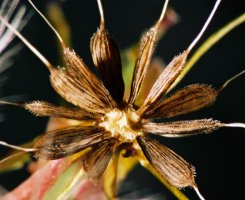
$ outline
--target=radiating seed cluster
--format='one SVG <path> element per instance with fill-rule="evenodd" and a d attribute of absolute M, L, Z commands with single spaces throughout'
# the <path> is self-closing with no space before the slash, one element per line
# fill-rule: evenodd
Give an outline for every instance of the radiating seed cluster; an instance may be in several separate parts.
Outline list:
<path fill-rule="evenodd" d="M 36 101 L 20 105 L 38 116 L 45 116 L 78 120 L 82 123 L 45 133 L 38 141 L 33 148 L 36 157 L 48 159 L 59 159 L 87 149 L 87 153 L 80 158 L 84 169 L 92 181 L 96 182 L 100 179 L 107 167 L 115 151 L 130 150 L 137 152 L 141 152 L 160 176 L 173 186 L 180 188 L 190 186 L 195 189 L 199 197 L 203 199 L 198 190 L 195 181 L 195 168 L 173 151 L 150 137 L 156 135 L 167 137 L 182 137 L 204 133 L 210 133 L 219 128 L 226 125 L 214 119 L 200 119 L 164 122 L 164 119 L 174 117 L 196 111 L 214 103 L 219 91 L 209 86 L 201 84 L 195 84 L 189 85 L 175 92 L 170 96 L 166 94 L 183 70 L 189 53 L 200 38 L 211 19 L 221 0 L 217 1 L 208 19 L 198 35 L 186 50 L 172 59 L 155 82 L 141 105 L 136 105 L 148 68 L 158 40 L 159 25 L 163 19 L 167 7 L 168 1 L 164 4 L 162 13 L 158 21 L 142 36 L 139 46 L 139 52 L 135 64 L 129 97 L 124 96 L 125 89 L 123 80 L 120 53 L 115 41 L 106 29 L 101 2 L 98 0 L 101 16 L 101 22 L 99 30 L 92 36 L 90 48 L 94 64 L 101 76 L 102 80 L 99 79 L 73 50 L 67 47 L 55 29 L 49 24 L 61 42 L 63 48 L 65 67 L 55 67 L 43 56 L 17 31 L 0 16 L 2 21 L 42 60 L 50 72 L 50 81 L 56 92 L 75 107 L 59 106 L 41 101 Z M 158 118 L 163 119 L 161 123 L 153 121 Z M 134 155 L 129 153 L 128 156 Z"/>
<path fill-rule="evenodd" d="M 140 39 L 138 58 L 136 59 L 129 98 L 124 97 L 124 86 L 120 54 L 116 43 L 105 27 L 104 19 L 102 13 L 100 29 L 92 36 L 90 48 L 94 64 L 101 74 L 102 82 L 98 79 L 80 57 L 62 42 L 66 67 L 57 69 L 49 63 L 48 68 L 50 72 L 50 81 L 55 90 L 67 101 L 77 107 L 71 108 L 53 105 L 46 102 L 38 101 L 23 105 L 26 109 L 39 116 L 59 117 L 87 121 L 87 125 L 72 126 L 65 129 L 57 130 L 47 133 L 35 144 L 37 158 L 56 159 L 71 155 L 90 147 L 91 149 L 82 159 L 84 168 L 91 180 L 95 183 L 101 177 L 116 150 L 128 149 L 132 152 L 137 152 L 139 147 L 153 168 L 171 185 L 180 188 L 191 186 L 196 190 L 194 167 L 187 162 L 173 151 L 151 138 L 152 134 L 169 137 L 180 137 L 204 133 L 209 133 L 222 126 L 220 122 L 210 119 L 179 121 L 168 123 L 150 122 L 157 118 L 170 118 L 198 110 L 212 104 L 215 100 L 218 92 L 210 86 L 197 84 L 190 85 L 176 92 L 169 97 L 165 95 L 168 90 L 183 70 L 188 54 L 196 42 L 196 38 L 188 49 L 174 58 L 163 71 L 153 85 L 148 95 L 141 105 L 135 105 L 142 87 L 158 38 L 159 25 L 165 13 L 168 1 L 166 1 L 160 18 Z M 134 155 L 128 152 L 128 156 Z M 218 2 L 213 10 L 217 8 Z"/>

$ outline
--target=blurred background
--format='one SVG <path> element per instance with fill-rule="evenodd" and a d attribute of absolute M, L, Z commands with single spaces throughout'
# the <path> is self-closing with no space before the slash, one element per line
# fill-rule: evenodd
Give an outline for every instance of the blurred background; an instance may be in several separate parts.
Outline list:
<path fill-rule="evenodd" d="M 178 139 L 158 138 L 163 144 L 172 149 L 196 167 L 196 181 L 202 194 L 209 200 L 220 199 L 244 199 L 245 177 L 245 153 L 245 140 L 244 129 L 228 128 L 217 131 L 213 134 Z M 192 83 L 203 83 L 219 87 L 228 79 L 244 69 L 245 29 L 244 23 L 227 35 L 202 57 L 176 89 Z M 113 0 L 103 0 L 103 4 L 107 28 L 114 37 L 122 50 L 139 41 L 140 35 L 157 20 L 161 12 L 164 1 L 160 0 Z M 1 87 L 1 96 L 19 95 L 18 102 L 25 102 L 33 100 L 44 100 L 55 103 L 59 101 L 55 92 L 50 86 L 48 69 L 24 46 L 18 54 L 12 67 L 5 73 L 9 80 Z M 171 28 L 159 43 L 155 55 L 162 58 L 167 64 L 173 57 L 186 49 L 200 30 L 214 5 L 215 0 L 202 0 L 198 1 L 192 0 L 183 1 L 179 0 L 171 0 L 170 5 L 179 16 L 179 23 Z M 84 1 L 72 0 L 58 1 L 64 10 L 65 15 L 70 26 L 72 35 L 72 46 L 88 65 L 93 67 L 89 46 L 90 38 L 99 26 L 99 15 L 96 0 Z M 215 104 L 204 110 L 178 118 L 179 119 L 214 118 L 223 122 L 245 122 L 245 107 L 244 76 L 231 83 L 220 95 Z M 0 123 L 0 134 L 1 140 L 14 144 L 20 144 L 29 141 L 44 131 L 48 119 L 35 117 L 26 111 L 15 107 L 7 106 L 0 106 L 0 110 L 5 116 L 5 120 Z M 151 199 L 176 199 L 148 172 L 139 166 L 132 171 L 126 181 L 122 185 L 119 192 L 123 199 L 139 199 L 149 195 Z M 56 38 L 51 30 L 35 12 L 27 5 L 33 14 L 30 20 L 21 33 L 54 64 L 60 64 Z M 245 12 L 245 4 L 244 0 L 223 0 L 208 29 L 199 44 L 203 42 L 207 37 L 233 19 Z M 26 169 L 9 173 L 0 176 L 0 184 L 8 190 L 13 189 L 29 175 Z M 33 1 L 42 12 L 46 13 L 48 4 L 53 1 L 48 0 L 38 1 Z M 187 188 L 183 191 L 191 199 L 198 199 L 192 189 Z M 132 189 L 138 193 L 130 197 L 125 194 L 133 193 Z M 1 154 L 7 152 L 5 148 L 1 148 Z M 14 43 L 20 43 L 19 39 L 15 39 Z"/>

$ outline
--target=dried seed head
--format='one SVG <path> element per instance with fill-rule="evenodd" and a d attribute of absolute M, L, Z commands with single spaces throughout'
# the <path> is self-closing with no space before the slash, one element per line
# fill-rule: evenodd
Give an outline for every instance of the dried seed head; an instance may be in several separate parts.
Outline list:
<path fill-rule="evenodd" d="M 145 135 L 154 134 L 169 137 L 179 137 L 211 132 L 221 127 L 240 127 L 245 128 L 244 124 L 240 123 L 223 124 L 218 121 L 210 119 L 179 121 L 168 123 L 150 123 L 144 118 L 161 117 L 171 117 L 197 110 L 212 103 L 218 94 L 233 78 L 224 84 L 220 90 L 216 91 L 209 87 L 200 85 L 192 85 L 180 90 L 167 99 L 160 100 L 174 82 L 181 72 L 184 66 L 187 55 L 199 40 L 210 21 L 221 0 L 217 0 L 213 10 L 201 31 L 186 51 L 173 59 L 156 81 L 142 106 L 136 112 L 133 105 L 138 95 L 157 41 L 158 27 L 164 16 L 168 2 L 166 1 L 161 15 L 158 21 L 143 37 L 141 41 L 139 56 L 136 63 L 128 105 L 118 106 L 111 97 L 115 99 L 118 104 L 122 103 L 124 88 L 121 71 L 121 63 L 119 51 L 113 39 L 105 29 L 103 10 L 100 0 L 98 2 L 101 18 L 100 28 L 91 39 L 91 50 L 94 63 L 101 73 L 104 86 L 76 54 L 67 48 L 59 34 L 34 5 L 28 0 L 36 10 L 44 19 L 55 33 L 64 48 L 64 56 L 67 66 L 65 70 L 54 68 L 46 58 L 39 52 L 12 26 L 0 16 L 0 20 L 22 40 L 39 58 L 49 69 L 51 73 L 51 82 L 57 92 L 69 102 L 79 107 L 78 110 L 71 109 L 42 102 L 37 102 L 22 105 L 14 104 L 25 108 L 33 112 L 37 115 L 63 117 L 82 120 L 86 119 L 93 120 L 85 125 L 81 124 L 49 132 L 39 139 L 34 148 L 30 149 L 17 147 L 0 141 L 0 145 L 26 152 L 34 152 L 36 156 L 48 159 L 56 159 L 71 155 L 89 147 L 89 151 L 83 158 L 83 166 L 89 177 L 95 182 L 99 179 L 105 170 L 116 148 L 122 143 L 138 143 L 145 156 L 154 169 L 169 183 L 173 186 L 180 188 L 192 186 L 202 200 L 203 198 L 198 190 L 194 180 L 195 176 L 195 168 L 171 150 Z M 125 157 L 136 153 L 127 151 Z M 0 103 L 9 104 L 13 103 L 0 101 Z"/>

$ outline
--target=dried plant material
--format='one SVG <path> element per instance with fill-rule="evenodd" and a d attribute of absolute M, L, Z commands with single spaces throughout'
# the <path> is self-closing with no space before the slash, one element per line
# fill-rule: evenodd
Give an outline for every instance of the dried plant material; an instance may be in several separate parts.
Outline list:
<path fill-rule="evenodd" d="M 83 163 L 84 169 L 88 174 L 89 179 L 94 182 L 97 183 L 99 179 L 102 175 L 107 167 L 112 156 L 114 152 L 116 145 L 117 141 L 112 138 L 109 140 L 105 140 L 93 146 L 91 151 L 87 152 L 89 153 L 85 155 L 83 159 Z"/>
<path fill-rule="evenodd" d="M 105 29 L 104 31 L 104 26 L 101 26 L 99 30 L 95 33 L 91 39 L 90 47 L 93 60 L 94 64 L 100 72 L 102 79 L 103 82 L 105 86 L 110 92 L 110 93 L 115 100 L 115 101 L 119 103 L 123 101 L 122 100 L 124 95 L 124 84 L 122 76 L 122 72 L 121 61 L 119 51 L 115 41 L 114 40 L 110 34 Z"/>
<path fill-rule="evenodd" d="M 166 181 L 170 184 L 176 187 L 181 188 L 189 186 L 195 186 L 195 182 L 194 179 L 195 175 L 195 171 L 194 167 L 189 164 L 183 159 L 178 155 L 168 148 L 164 146 L 158 142 L 149 138 L 141 136 L 140 135 L 137 139 L 137 140 L 140 146 L 146 157 L 154 168 L 156 169 L 159 174 L 163 176 Z"/>
<path fill-rule="evenodd" d="M 203 133 L 207 134 L 212 132 L 219 128 L 224 126 L 223 124 L 216 120 L 208 119 L 202 119 L 200 120 L 194 120 L 178 121 L 162 123 L 147 123 L 143 124 L 143 131 L 146 132 L 155 134 L 160 135 L 166 137 L 183 137 L 195 135 Z"/>
<path fill-rule="evenodd" d="M 51 83 L 55 90 L 66 100 L 74 105 L 75 105 L 89 112 L 101 113 L 105 114 L 106 110 L 102 108 L 106 108 L 106 105 L 97 98 L 95 98 L 87 91 L 84 88 L 77 84 L 76 80 L 72 79 L 66 72 L 65 70 L 59 69 L 53 69 L 51 72 L 51 78 L 50 76 Z M 71 92 L 67 93 L 67 91 L 68 90 Z"/>
<path fill-rule="evenodd" d="M 154 27 L 144 35 L 140 42 L 140 46 L 138 59 L 137 59 L 134 71 L 134 73 L 131 86 L 131 91 L 130 96 L 129 103 L 134 103 L 140 91 L 141 85 L 145 77 L 147 71 L 148 65 L 149 67 L 149 62 L 152 56 L 154 47 L 155 47 L 156 37 L 157 29 Z"/>
<path fill-rule="evenodd" d="M 24 106 L 24 107 L 35 115 L 38 116 L 46 116 L 53 117 L 64 118 L 80 120 L 92 120 L 99 119 L 100 117 L 100 115 L 97 116 L 93 114 L 78 108 L 74 108 L 74 109 L 62 106 L 58 106 L 51 104 L 47 102 L 37 101 L 33 101 L 35 102 L 27 103 Z"/>
<path fill-rule="evenodd" d="M 169 88 L 171 85 L 179 75 L 181 72 L 184 66 L 187 56 L 187 52 L 183 52 L 183 53 L 175 57 L 167 66 L 161 74 L 153 86 L 143 104 L 139 109 L 137 112 L 141 116 L 150 105 L 153 105 L 162 98 L 162 97 Z"/>
<path fill-rule="evenodd" d="M 64 58 L 66 62 L 68 68 L 67 69 L 67 73 L 68 71 L 70 77 L 81 87 L 84 87 L 84 89 L 95 97 L 96 97 L 102 101 L 108 107 L 112 107 L 113 103 L 114 103 L 109 92 L 108 92 L 104 86 L 97 78 L 89 69 L 82 60 L 76 54 L 74 50 L 72 52 L 69 48 L 65 48 L 64 51 Z"/>
<path fill-rule="evenodd" d="M 140 44 L 136 43 L 134 43 L 129 47 L 125 49 L 121 50 L 121 54 L 123 66 L 122 70 L 125 86 L 124 99 L 129 99 L 130 91 L 131 84 L 134 71 L 134 68 L 131 66 L 134 66 L 138 56 L 138 53 Z M 150 63 L 149 69 L 148 69 L 140 90 L 140 93 L 137 99 L 136 105 L 140 105 L 141 103 L 145 98 L 145 97 L 148 93 L 153 84 L 162 71 L 162 67 L 165 67 L 165 63 L 161 63 L 161 58 L 159 58 L 153 57 L 152 61 Z M 177 24 L 179 19 L 178 16 L 174 10 L 170 7 L 168 7 L 166 11 L 166 13 L 160 23 L 158 29 L 157 39 L 161 41 L 162 38 L 171 27 Z M 145 94 L 144 94 L 146 91 L 144 90 L 145 86 L 147 88 L 147 93 Z M 147 31 L 143 31 L 144 34 Z M 160 69 L 155 69 L 155 68 L 159 68 Z M 157 45 L 157 40 L 156 43 Z"/>
<path fill-rule="evenodd" d="M 193 84 L 181 89 L 175 93 L 171 96 L 161 101 L 159 101 L 151 107 L 149 106 L 145 114 L 144 113 L 144 118 L 168 118 L 180 115 L 189 113 L 210 105 L 215 101 L 218 94 L 218 92 L 214 89 L 209 86 L 196 84 Z"/>
<path fill-rule="evenodd" d="M 89 127 L 77 126 L 75 127 L 71 127 L 59 130 L 52 131 L 45 134 L 35 145 L 35 149 L 37 149 L 36 153 L 34 154 L 38 157 L 41 157 L 45 159 L 56 159 L 68 156 L 78 152 L 99 142 L 102 142 L 103 140 L 108 138 L 108 134 L 107 133 L 103 128 L 91 126 Z"/>
<path fill-rule="evenodd" d="M 214 45 L 226 35 L 231 31 L 240 25 L 245 22 L 245 13 L 243 13 L 243 14 L 236 18 L 230 22 L 213 34 L 206 39 L 203 43 L 195 52 L 187 62 L 186 65 L 182 71 L 180 75 L 175 81 L 169 89 L 168 92 L 172 90 L 185 76 L 191 69 L 200 58 Z"/>
<path fill-rule="evenodd" d="M 214 15 L 219 4 L 220 4 L 221 0 L 217 0 L 214 6 L 214 7 L 205 23 L 201 30 L 193 41 L 189 46 L 186 51 L 185 51 L 178 56 L 175 57 L 169 64 L 160 76 L 153 86 L 148 96 L 143 104 L 143 106 L 139 109 L 138 114 L 141 115 L 148 108 L 149 104 L 153 104 L 157 102 L 167 91 L 175 81 L 184 67 L 185 62 L 188 55 L 193 48 L 197 43 L 205 31 Z"/>
<path fill-rule="evenodd" d="M 149 93 L 154 83 L 157 79 L 165 67 L 166 67 L 165 64 L 162 59 L 158 57 L 154 57 L 151 62 L 149 68 L 149 69 L 146 75 L 143 83 L 142 84 L 139 96 L 137 99 L 136 103 L 135 101 L 136 106 L 138 105 L 142 105 L 145 99 Z"/>
<path fill-rule="evenodd" d="M 135 150 L 136 148 L 137 154 L 137 158 L 140 164 L 157 178 L 178 200 L 189 200 L 189 198 L 177 188 L 169 184 L 163 176 L 156 171 L 150 163 L 148 159 L 145 156 L 141 149 L 141 148 L 138 143 L 134 145 Z"/>
<path fill-rule="evenodd" d="M 132 79 L 130 96 L 128 102 L 130 104 L 134 104 L 137 98 L 139 93 L 148 68 L 156 45 L 159 28 L 159 26 L 165 14 L 168 3 L 168 0 L 164 3 L 164 7 L 161 15 L 159 19 L 155 25 L 148 31 L 144 34 L 140 42 L 139 53 L 136 62 L 134 70 L 133 79 Z"/>
<path fill-rule="evenodd" d="M 187 57 L 206 29 L 220 2 L 217 0 L 211 14 L 198 35 L 184 52 L 173 59 L 157 79 L 142 105 L 134 105 L 139 93 L 157 40 L 158 26 L 165 13 L 168 1 L 164 5 L 163 10 L 158 22 L 146 34 L 141 41 L 139 54 L 136 63 L 131 89 L 130 97 L 122 99 L 123 92 L 115 93 L 114 89 L 116 80 L 112 79 L 108 80 L 109 74 L 121 74 L 119 70 L 121 65 L 117 48 L 111 38 L 104 32 L 104 17 L 101 2 L 98 0 L 99 9 L 101 14 L 101 28 L 94 36 L 91 43 L 91 47 L 94 63 L 102 74 L 104 84 L 93 74 L 82 60 L 78 57 L 74 51 L 68 48 L 59 34 L 34 5 L 33 6 L 49 25 L 58 38 L 63 48 L 66 67 L 57 69 L 11 25 L 0 16 L 0 20 L 21 39 L 46 66 L 51 74 L 51 83 L 58 94 L 82 111 L 78 114 L 74 114 L 74 109 L 56 106 L 43 102 L 20 105 L 38 115 L 43 116 L 63 117 L 77 120 L 81 115 L 82 121 L 76 126 L 71 126 L 46 133 L 38 140 L 33 149 L 19 148 L 20 151 L 34 153 L 37 158 L 52 159 L 62 158 L 83 151 L 87 151 L 75 158 L 82 161 L 83 168 L 92 182 L 98 183 L 113 156 L 114 152 L 125 151 L 122 155 L 126 157 L 137 156 L 142 152 L 150 164 L 151 168 L 155 170 L 161 178 L 160 180 L 168 186 L 179 188 L 190 186 L 195 190 L 200 199 L 204 199 L 198 190 L 194 179 L 195 175 L 194 167 L 189 164 L 182 158 L 171 150 L 149 137 L 155 134 L 170 137 L 179 137 L 193 135 L 201 133 L 210 133 L 221 127 L 245 127 L 243 123 L 224 124 L 218 121 L 207 119 L 180 121 L 168 123 L 151 123 L 151 119 L 159 117 L 164 118 L 176 116 L 198 110 L 214 102 L 219 92 L 208 86 L 196 84 L 188 86 L 172 95 L 161 100 L 163 95 L 167 92 L 183 70 Z M 112 63 L 116 64 L 111 72 L 107 72 L 107 67 L 112 67 Z M 2 142 L 3 145 L 17 149 L 18 147 Z M 113 188 L 107 188 L 113 196 Z M 117 52 L 110 57 L 107 53 Z M 121 84 L 120 90 L 124 89 Z M 99 52 L 103 50 L 103 55 Z"/>

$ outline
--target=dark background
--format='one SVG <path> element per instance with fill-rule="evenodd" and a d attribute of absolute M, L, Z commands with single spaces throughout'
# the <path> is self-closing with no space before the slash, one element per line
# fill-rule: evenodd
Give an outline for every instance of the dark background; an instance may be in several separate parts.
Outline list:
<path fill-rule="evenodd" d="M 161 142 L 175 151 L 196 167 L 197 176 L 196 181 L 202 194 L 208 199 L 244 199 L 245 177 L 245 166 L 244 162 L 245 140 L 244 130 L 233 128 L 226 128 L 209 135 L 204 135 L 180 139 L 174 139 L 158 138 Z M 229 78 L 244 69 L 245 28 L 243 24 L 231 32 L 203 56 L 178 87 L 193 83 L 204 83 L 219 87 Z M 138 41 L 142 31 L 150 27 L 159 17 L 163 4 L 163 0 L 104 0 L 103 3 L 107 27 L 116 39 L 121 50 Z M 22 95 L 22 101 L 41 100 L 56 102 L 58 98 L 50 85 L 48 70 L 25 46 L 15 58 L 15 62 L 12 68 L 7 71 L 8 81 L 1 89 L 3 96 Z M 200 1 L 190 0 L 185 1 L 179 0 L 173 0 L 169 3 L 181 17 L 181 21 L 169 31 L 165 37 L 161 40 L 156 51 L 156 55 L 161 57 L 167 63 L 176 55 L 186 48 L 198 33 L 209 14 L 215 2 L 214 0 L 204 0 Z M 62 3 L 67 18 L 71 26 L 73 47 L 89 66 L 92 66 L 89 48 L 90 38 L 99 25 L 99 14 L 95 0 L 86 1 L 68 0 Z M 223 91 L 214 105 L 202 111 L 182 117 L 182 119 L 207 118 L 213 118 L 225 122 L 244 122 L 245 101 L 244 88 L 244 76 L 236 80 Z M 15 144 L 20 144 L 30 140 L 44 131 L 47 119 L 34 117 L 29 113 L 18 108 L 7 106 L 0 106 L 1 112 L 6 114 L 6 120 L 0 123 L 0 136 L 2 140 Z M 34 14 L 22 32 L 52 63 L 58 64 L 58 58 L 56 41 L 54 35 L 38 15 Z M 159 183 L 144 169 L 138 167 L 130 175 L 120 190 L 121 195 L 132 192 L 132 186 L 135 191 L 139 191 L 138 198 L 147 195 L 153 194 L 160 199 L 175 199 L 164 190 L 163 186 Z M 228 22 L 244 12 L 245 5 L 244 0 L 223 0 L 210 26 L 199 44 L 212 33 L 220 28 Z M 13 188 L 29 175 L 24 171 L 18 171 L 0 176 L 0 184 L 9 189 Z M 186 188 L 184 192 L 192 199 L 198 199 L 191 188 Z M 44 12 L 47 1 L 35 1 L 36 5 Z M 1 152 L 5 152 L 5 148 L 1 148 Z"/>

